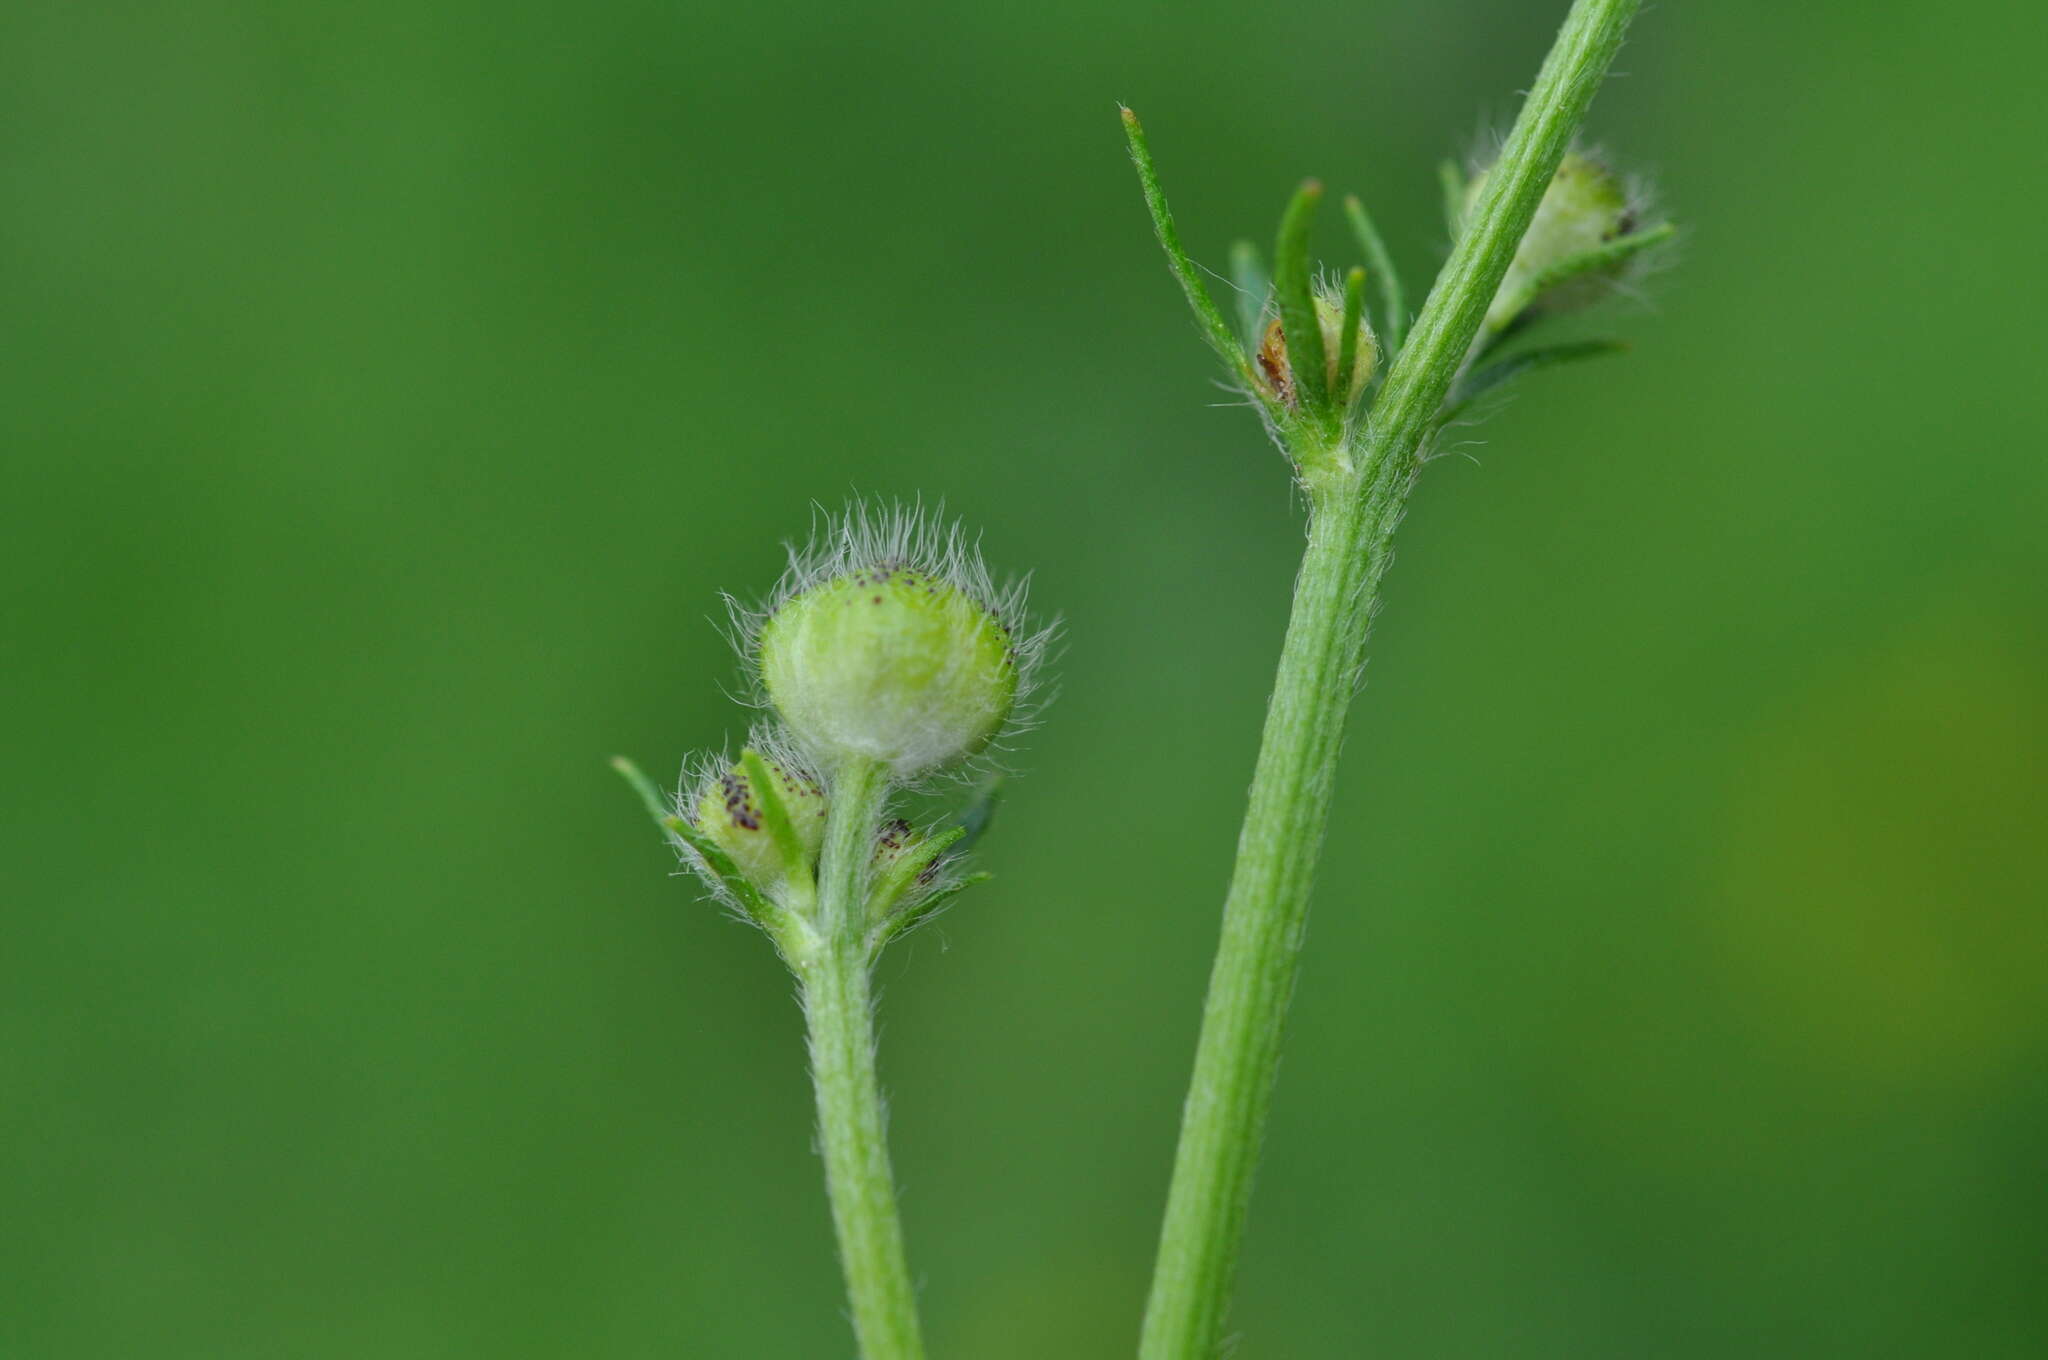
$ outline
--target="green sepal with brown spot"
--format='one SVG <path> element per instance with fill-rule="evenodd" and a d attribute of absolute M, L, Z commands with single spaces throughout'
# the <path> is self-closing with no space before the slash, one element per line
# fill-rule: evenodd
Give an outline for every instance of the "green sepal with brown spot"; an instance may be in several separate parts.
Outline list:
<path fill-rule="evenodd" d="M 808 901 L 815 882 L 814 865 L 822 843 L 826 800 L 822 786 L 748 749 L 728 770 L 703 782 L 694 809 L 693 825 L 727 854 L 742 875 L 768 898 L 799 909 Z"/>
<path fill-rule="evenodd" d="M 927 837 L 900 820 L 886 824 L 878 835 L 867 906 L 869 922 L 880 923 L 897 910 L 915 909 L 916 889 L 929 882 L 942 856 L 967 835 L 966 827 L 956 826 Z"/>
<path fill-rule="evenodd" d="M 810 792 L 813 787 L 765 760 L 757 751 L 749 747 L 741 752 L 740 767 L 745 773 L 761 810 L 761 819 L 783 868 L 783 882 L 815 887 L 815 860 L 822 845 L 825 805 L 822 791 Z M 806 809 L 802 827 L 797 824 L 796 816 L 784 794 L 785 790 L 799 793 L 816 803 L 815 809 Z"/>

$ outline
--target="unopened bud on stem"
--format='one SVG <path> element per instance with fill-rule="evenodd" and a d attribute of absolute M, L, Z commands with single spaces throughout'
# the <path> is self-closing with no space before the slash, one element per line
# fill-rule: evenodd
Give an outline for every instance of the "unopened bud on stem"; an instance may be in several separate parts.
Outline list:
<path fill-rule="evenodd" d="M 1524 311 L 1562 312 L 1579 309 L 1598 301 L 1625 272 L 1631 255 L 1615 251 L 1610 259 L 1595 253 L 1635 231 L 1637 214 L 1625 184 L 1606 165 L 1581 151 L 1566 154 L 1537 210 L 1486 316 L 1488 330 L 1502 330 Z M 1464 208 L 1468 217 L 1485 184 L 1489 172 L 1480 172 L 1467 186 Z M 1582 270 L 1569 270 L 1575 261 L 1590 266 Z M 1558 278 L 1560 268 L 1569 271 L 1569 277 Z"/>
<path fill-rule="evenodd" d="M 754 767 L 765 771 L 773 787 L 765 794 L 741 763 L 704 782 L 694 809 L 694 820 L 699 829 L 732 859 L 734 867 L 761 892 L 779 900 L 786 896 L 792 870 L 806 875 L 814 871 L 826 824 L 827 799 L 818 783 L 788 770 L 785 766 L 762 759 Z M 792 866 L 773 832 L 768 809 L 768 795 L 778 799 L 793 834 L 799 863 Z"/>
<path fill-rule="evenodd" d="M 903 779 L 955 764 L 984 751 L 1010 720 L 1041 639 L 1015 635 L 1019 592 L 994 592 L 984 570 L 956 534 L 931 530 L 911 514 L 889 513 L 877 524 L 857 509 L 818 561 L 798 564 L 782 598 L 759 625 L 756 650 L 762 687 L 786 727 L 827 772 L 849 760 L 875 761 Z"/>

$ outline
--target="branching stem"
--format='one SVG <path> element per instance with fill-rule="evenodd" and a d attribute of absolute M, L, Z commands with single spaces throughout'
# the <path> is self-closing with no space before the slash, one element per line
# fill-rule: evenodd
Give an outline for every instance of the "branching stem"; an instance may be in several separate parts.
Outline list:
<path fill-rule="evenodd" d="M 1141 1360 L 1208 1360 L 1220 1345 L 1303 935 L 1312 876 L 1324 834 L 1342 732 L 1392 536 L 1436 421 L 1524 233 L 1622 39 L 1640 0 L 1576 0 L 1440 275 L 1368 415 L 1334 459 L 1327 448 L 1291 448 L 1310 496 L 1310 527 L 1224 912 L 1140 1347 Z M 1292 438 L 1314 438 L 1305 421 Z"/>

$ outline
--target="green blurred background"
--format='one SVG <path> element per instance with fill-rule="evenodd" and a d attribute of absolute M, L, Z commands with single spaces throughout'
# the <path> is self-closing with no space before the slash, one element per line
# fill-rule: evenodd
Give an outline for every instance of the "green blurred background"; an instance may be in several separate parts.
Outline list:
<path fill-rule="evenodd" d="M 1368 193 L 1409 273 L 1426 280 L 1442 249 L 1433 163 L 1513 112 L 1564 1 L 1219 5 L 268 4 L 10 5 L 0 17 L 0 586 L 7 759 L 0 1061 L 0 1354 L 11 1357 L 808 1357 L 848 1355 L 790 986 L 762 941 L 698 901 L 603 760 L 625 750 L 662 773 L 741 731 L 716 595 L 766 589 L 786 538 L 853 492 L 944 499 L 1069 622 L 1062 687 L 984 856 L 999 879 L 886 963 L 884 1068 L 933 1353 L 982 1360 L 1129 1354 L 1240 803 L 1299 543 L 1300 509 L 1247 412 L 1226 408 L 1145 225 L 1113 110 L 1143 112 L 1193 249 L 1218 266 L 1233 235 L 1264 236 L 1302 173 Z M 1607 318 L 1634 353 L 1540 379 L 1429 471 L 1411 510 L 1347 757 L 1235 1315 L 1243 1357 L 2038 1356 L 2048 1352 L 2048 850 L 2048 461 L 2043 461 L 2039 14 L 1968 23 L 1925 3 L 1800 6 L 1741 1 L 1654 8 L 1595 109 L 1592 134 L 1658 179 L 1691 234 L 1682 267 Z"/>

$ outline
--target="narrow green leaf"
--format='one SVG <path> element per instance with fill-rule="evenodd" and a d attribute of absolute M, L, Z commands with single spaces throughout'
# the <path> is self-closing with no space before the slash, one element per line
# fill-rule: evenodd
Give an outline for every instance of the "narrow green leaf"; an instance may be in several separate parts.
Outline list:
<path fill-rule="evenodd" d="M 1612 270 L 1630 258 L 1670 240 L 1677 234 L 1675 225 L 1667 222 L 1646 230 L 1616 238 L 1590 250 L 1570 256 L 1535 275 L 1515 296 L 1512 310 L 1504 312 L 1506 319 L 1498 329 L 1504 329 L 1547 291 L 1587 274 Z"/>
<path fill-rule="evenodd" d="M 1282 219 L 1274 254 L 1274 284 L 1295 395 L 1303 412 L 1326 417 L 1331 409 L 1326 372 L 1326 352 L 1314 305 L 1309 254 L 1309 236 L 1315 210 L 1322 194 L 1322 184 L 1312 179 L 1303 182 L 1290 201 Z"/>
<path fill-rule="evenodd" d="M 671 815 L 661 818 L 661 825 L 695 854 L 710 877 L 731 896 L 749 918 L 779 937 L 788 919 L 782 909 L 766 898 L 745 878 L 727 854 L 700 829 L 679 816 Z"/>
<path fill-rule="evenodd" d="M 1405 293 L 1401 279 L 1385 243 L 1359 197 L 1347 196 L 1345 207 L 1347 217 L 1371 271 L 1376 277 L 1381 300 L 1381 324 L 1378 328 L 1384 349 L 1383 362 L 1390 363 L 1399 350 L 1407 325 Z"/>
<path fill-rule="evenodd" d="M 1533 289 L 1540 293 L 1588 272 L 1611 268 L 1643 252 L 1673 239 L 1677 231 L 1675 224 L 1665 222 L 1651 228 L 1619 237 L 1589 251 L 1567 258 L 1538 275 L 1532 282 Z"/>
<path fill-rule="evenodd" d="M 640 798 L 656 825 L 694 853 L 701 873 L 730 895 L 748 917 L 779 939 L 788 919 L 781 909 L 765 899 L 739 871 L 727 854 L 699 829 L 671 811 L 658 790 L 631 759 L 619 755 L 609 762 Z"/>
<path fill-rule="evenodd" d="M 1351 398 L 1352 375 L 1357 362 L 1358 337 L 1364 313 L 1364 290 L 1366 270 L 1354 266 L 1347 274 L 1340 337 L 1340 345 L 1337 368 L 1337 389 L 1332 395 L 1332 399 L 1340 409 L 1347 407 Z"/>
<path fill-rule="evenodd" d="M 1154 165 L 1141 123 L 1131 108 L 1120 109 L 1129 149 L 1159 241 L 1185 296 L 1212 346 L 1233 372 L 1248 382 L 1252 376 L 1248 357 L 1230 327 L 1210 297 L 1198 269 L 1182 245 Z"/>
<path fill-rule="evenodd" d="M 1255 245 L 1248 240 L 1239 240 L 1231 247 L 1230 264 L 1242 341 L 1247 352 L 1255 353 L 1262 342 L 1264 314 L 1271 283 Z"/>
<path fill-rule="evenodd" d="M 1468 183 L 1462 166 L 1454 159 L 1446 159 L 1439 165 L 1439 177 L 1443 195 L 1443 203 L 1446 225 L 1454 242 L 1463 235 Z"/>
<path fill-rule="evenodd" d="M 632 760 L 623 756 L 614 756 L 610 763 L 612 768 L 621 775 L 636 792 L 657 825 L 663 825 L 671 810 L 662 795 Z"/>
<path fill-rule="evenodd" d="M 1628 348 L 1624 343 L 1606 338 L 1552 345 L 1523 351 L 1468 373 L 1447 401 L 1439 423 L 1446 423 L 1457 418 L 1479 397 L 1528 372 L 1623 352 Z"/>
<path fill-rule="evenodd" d="M 878 954 L 885 945 L 929 920 L 942 908 L 967 889 L 994 876 L 985 872 L 977 872 L 939 889 L 923 900 L 883 921 L 870 933 L 869 946 L 871 954 Z"/>

